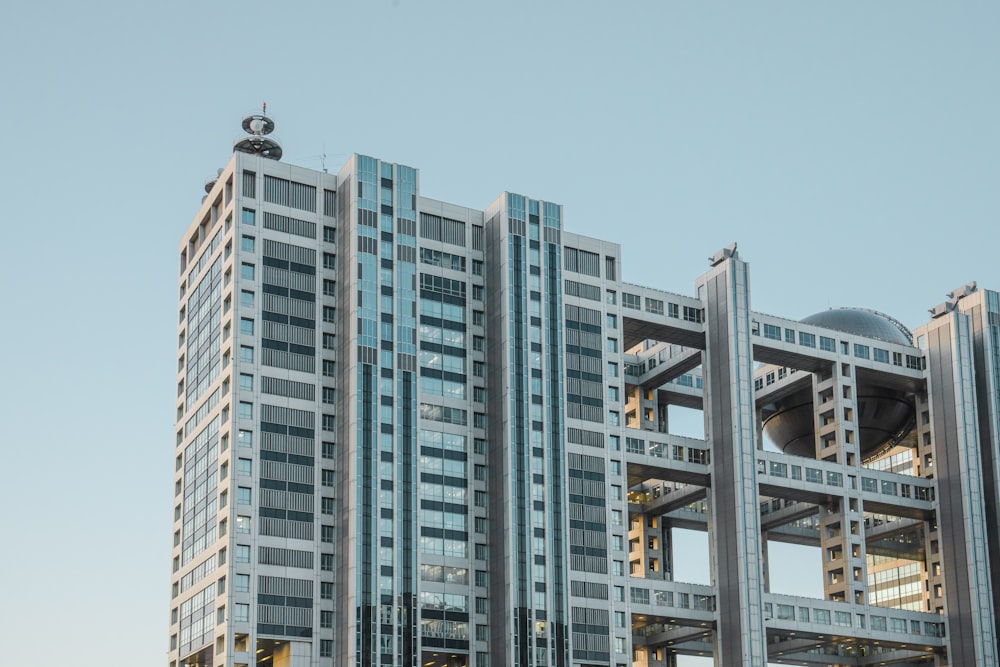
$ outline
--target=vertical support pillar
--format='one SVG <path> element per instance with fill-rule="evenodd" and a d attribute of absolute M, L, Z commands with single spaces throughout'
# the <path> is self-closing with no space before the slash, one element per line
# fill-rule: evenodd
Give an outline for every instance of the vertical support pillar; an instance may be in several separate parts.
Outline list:
<path fill-rule="evenodd" d="M 626 536 L 628 541 L 628 562 L 629 572 L 631 576 L 643 576 L 645 572 L 646 558 L 645 545 L 647 514 L 637 514 L 639 515 L 630 516 L 629 529 Z M 634 575 L 633 570 L 637 568 L 640 571 Z"/>
<path fill-rule="evenodd" d="M 945 587 L 945 612 L 948 624 L 949 660 L 954 665 L 979 665 L 996 664 L 998 660 L 990 577 L 990 558 L 988 553 L 983 478 L 979 447 L 972 337 L 969 315 L 952 311 L 934 320 L 917 331 L 918 339 L 927 351 L 928 385 L 938 493 L 938 523 Z"/>
<path fill-rule="evenodd" d="M 847 541 L 848 530 L 844 495 L 839 495 L 827 505 L 820 508 L 821 533 L 820 538 L 822 554 L 824 596 L 826 600 L 845 601 L 849 600 L 848 583 L 850 568 L 847 562 L 850 547 Z M 849 371 L 849 364 L 838 363 L 833 364 L 830 375 L 815 382 L 814 414 L 816 439 L 816 459 L 831 462 L 842 462 L 843 454 L 840 450 L 843 409 L 840 398 L 842 394 L 841 377 L 845 370 Z"/>
<path fill-rule="evenodd" d="M 925 522 L 924 546 L 925 558 L 923 567 L 926 580 L 926 594 L 929 604 L 928 611 L 944 615 L 944 584 L 940 548 L 940 537 L 937 521 Z M 916 476 L 926 478 L 934 478 L 936 472 L 929 401 L 925 391 L 920 391 L 914 397 L 916 412 Z"/>
<path fill-rule="evenodd" d="M 662 548 L 663 564 L 663 578 L 667 581 L 674 581 L 674 556 L 672 528 L 661 523 Z"/>
<path fill-rule="evenodd" d="M 634 577 L 663 580 L 664 566 L 661 549 L 662 525 L 662 518 L 651 514 L 635 515 L 628 534 L 630 545 L 637 544 L 637 548 L 629 551 L 629 574 Z"/>
<path fill-rule="evenodd" d="M 960 299 L 958 309 L 970 316 L 973 342 L 980 450 L 983 470 L 983 479 L 986 507 L 988 546 L 989 553 L 1000 553 L 1000 295 L 996 291 L 980 289 Z M 994 568 L 991 573 L 994 610 L 1000 610 L 1000 568 Z M 1000 640 L 1000 619 L 994 618 L 995 632 Z"/>
<path fill-rule="evenodd" d="M 842 351 L 841 359 L 832 367 L 830 377 L 814 378 L 814 403 L 817 459 L 839 464 L 841 469 L 839 480 L 825 480 L 830 490 L 839 489 L 835 504 L 821 511 L 821 542 L 824 572 L 824 594 L 826 599 L 844 602 L 854 605 L 867 604 L 867 570 L 863 531 L 863 502 L 859 481 L 861 477 L 860 440 L 856 371 L 848 351 Z"/>
<path fill-rule="evenodd" d="M 712 450 L 712 486 L 709 497 L 709 529 L 714 547 L 711 554 L 715 583 L 718 593 L 717 605 L 719 617 L 714 654 L 715 665 L 740 664 L 755 667 L 765 667 L 767 660 L 762 602 L 763 586 L 759 547 L 761 539 L 755 457 L 756 447 L 752 376 L 753 360 L 750 336 L 748 266 L 733 250 L 698 281 L 697 290 L 705 309 L 704 397 L 706 430 Z"/>
<path fill-rule="evenodd" d="M 632 428 L 640 428 L 639 423 L 639 418 L 642 411 L 641 407 L 642 401 L 642 389 L 639 387 L 634 387 L 630 392 L 627 388 L 625 392 L 624 417 L 626 427 Z"/>
<path fill-rule="evenodd" d="M 655 432 L 659 431 L 659 424 L 657 399 L 655 390 L 645 389 L 640 389 L 638 392 L 639 396 L 637 420 L 640 428 L 645 431 Z"/>
<path fill-rule="evenodd" d="M 647 521 L 644 537 L 645 571 L 644 576 L 650 579 L 664 580 L 663 546 L 662 537 L 662 517 L 656 517 Z"/>
<path fill-rule="evenodd" d="M 273 655 L 273 661 L 274 667 L 309 667 L 312 661 L 312 657 L 311 644 L 308 642 L 296 641 L 289 641 L 275 648 Z"/>
<path fill-rule="evenodd" d="M 770 592 L 770 569 L 768 546 L 768 533 L 762 530 L 760 542 L 761 563 L 762 573 L 762 588 L 765 593 Z"/>

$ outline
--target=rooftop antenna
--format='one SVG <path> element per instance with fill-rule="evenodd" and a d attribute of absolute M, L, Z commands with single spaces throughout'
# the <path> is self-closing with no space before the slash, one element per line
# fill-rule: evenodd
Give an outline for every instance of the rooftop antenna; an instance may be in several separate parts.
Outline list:
<path fill-rule="evenodd" d="M 738 258 L 737 247 L 737 243 L 735 242 L 717 251 L 709 260 L 712 267 L 716 266 L 720 264 L 725 260 L 731 258 Z"/>
<path fill-rule="evenodd" d="M 250 154 L 255 154 L 269 159 L 280 160 L 282 155 L 282 150 L 279 144 L 273 139 L 265 136 L 273 132 L 275 125 L 273 120 L 266 115 L 266 101 L 262 105 L 262 112 L 248 115 L 242 120 L 242 129 L 252 136 L 239 138 L 234 144 L 234 150 Z"/>

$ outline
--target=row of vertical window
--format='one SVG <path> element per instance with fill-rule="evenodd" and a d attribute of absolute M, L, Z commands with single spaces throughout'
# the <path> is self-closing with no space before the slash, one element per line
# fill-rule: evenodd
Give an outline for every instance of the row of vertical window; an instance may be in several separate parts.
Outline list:
<path fill-rule="evenodd" d="M 216 515 L 218 504 L 218 475 L 219 438 L 220 416 L 208 423 L 186 448 L 184 453 L 182 546 L 181 563 L 186 564 L 210 546 L 216 539 L 217 526 Z"/>
<path fill-rule="evenodd" d="M 215 623 L 215 601 L 216 587 L 214 581 L 204 589 L 180 605 L 180 653 L 185 654 L 211 641 Z"/>
<path fill-rule="evenodd" d="M 455 280 L 440 276 L 420 273 L 420 286 L 421 290 L 454 297 L 465 298 L 466 294 L 466 283 L 463 281 Z"/>
<path fill-rule="evenodd" d="M 790 344 L 796 344 L 796 339 L 801 346 L 813 348 L 817 348 L 817 336 L 812 333 L 785 328 L 783 332 L 781 327 L 773 324 L 763 323 L 763 337 L 770 340 L 783 341 Z M 853 343 L 853 355 L 857 358 L 876 361 L 882 363 L 890 364 L 890 352 L 886 349 L 865 345 L 860 343 Z M 906 368 L 913 370 L 922 370 L 924 366 L 924 360 L 922 356 L 891 352 L 891 363 L 896 366 L 904 366 L 904 356 Z M 837 352 L 837 341 L 833 338 L 820 335 L 818 338 L 820 350 L 828 352 Z M 851 353 L 851 348 L 848 342 L 840 340 L 840 353 L 845 355 Z M 759 323 L 753 322 L 752 332 L 755 336 L 761 334 Z"/>
<path fill-rule="evenodd" d="M 211 554 L 201 563 L 181 578 L 180 589 L 182 593 L 188 590 L 216 570 L 216 554 Z"/>
<path fill-rule="evenodd" d="M 601 301 L 601 292 L 599 287 L 567 279 L 564 282 L 564 291 L 566 295 L 596 301 Z"/>
<path fill-rule="evenodd" d="M 641 310 L 654 315 L 664 315 L 666 305 L 666 315 L 671 318 L 697 323 L 704 322 L 704 313 L 703 309 L 690 306 L 683 306 L 679 304 L 649 297 L 646 297 L 643 304 L 643 299 L 640 295 L 626 292 L 622 292 L 622 306 L 629 309 Z M 608 294 L 609 302 L 613 302 L 612 292 Z"/>
<path fill-rule="evenodd" d="M 220 256 L 212 265 L 209 274 L 205 276 L 193 291 L 186 306 L 188 320 L 186 330 L 182 335 L 186 340 L 185 358 L 187 363 L 186 384 L 186 403 L 190 404 L 198 398 L 218 375 L 220 370 L 220 346 L 222 278 L 221 274 L 222 260 Z"/>
<path fill-rule="evenodd" d="M 221 229 L 214 236 L 206 249 L 200 254 L 199 258 L 191 270 L 187 277 L 188 283 L 192 282 L 208 264 L 213 254 L 220 244 L 223 232 Z"/>
<path fill-rule="evenodd" d="M 426 239 L 463 247 L 466 245 L 465 223 L 451 219 L 426 213 L 420 213 L 420 219 L 419 232 L 421 237 Z"/>
<path fill-rule="evenodd" d="M 447 252 L 420 247 L 420 259 L 421 263 L 457 271 L 466 272 L 466 257 L 461 255 L 452 254 Z"/>
<path fill-rule="evenodd" d="M 317 189 L 312 186 L 271 176 L 264 175 L 264 201 L 310 212 L 316 212 L 316 198 Z M 328 215 L 332 214 L 332 208 Z"/>

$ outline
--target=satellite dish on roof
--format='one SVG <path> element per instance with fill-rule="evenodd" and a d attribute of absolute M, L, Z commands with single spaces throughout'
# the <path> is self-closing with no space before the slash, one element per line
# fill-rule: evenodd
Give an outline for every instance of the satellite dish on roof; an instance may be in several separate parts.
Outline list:
<path fill-rule="evenodd" d="M 266 103 L 264 103 L 262 112 L 247 115 L 242 122 L 242 129 L 251 136 L 237 139 L 234 145 L 234 151 L 259 155 L 269 159 L 280 160 L 282 153 L 281 147 L 274 139 L 266 137 L 274 130 L 275 124 L 273 120 L 265 114 L 266 110 Z"/>
<path fill-rule="evenodd" d="M 266 135 L 273 132 L 275 125 L 272 119 L 262 114 L 251 114 L 243 118 L 242 124 L 243 130 L 249 134 L 255 134 Z"/>

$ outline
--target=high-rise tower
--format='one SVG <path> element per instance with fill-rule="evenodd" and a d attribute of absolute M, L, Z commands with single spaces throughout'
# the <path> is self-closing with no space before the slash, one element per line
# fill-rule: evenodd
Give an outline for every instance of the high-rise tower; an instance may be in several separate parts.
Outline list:
<path fill-rule="evenodd" d="M 714 655 L 717 664 L 991 664 L 997 660 L 997 572 L 988 556 L 1000 549 L 1000 310 L 997 293 L 969 284 L 953 293 L 914 334 L 887 315 L 859 309 L 834 309 L 797 322 L 752 311 L 749 267 L 732 246 L 719 251 L 689 297 L 623 282 L 619 245 L 566 232 L 561 205 L 506 192 L 481 211 L 425 198 L 416 169 L 355 154 L 336 175 L 281 163 L 272 120 L 263 112 L 248 116 L 230 162 L 206 186 L 207 195 L 180 245 L 176 451 L 169 665 L 284 667 L 387 665 L 425 667 L 676 665 L 677 655 Z M 823 600 L 772 593 L 768 543 L 810 544 L 820 553 Z M 707 532 L 713 582 L 708 585 L 676 581 L 676 527 Z M 704 418 L 704 439 L 672 433 L 674 407 L 699 410 Z"/>

